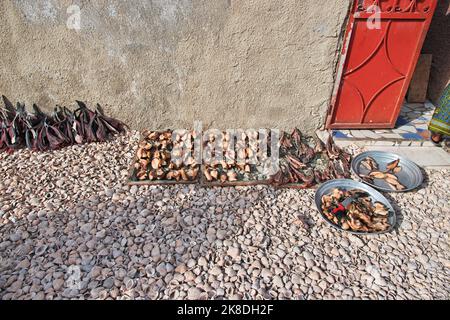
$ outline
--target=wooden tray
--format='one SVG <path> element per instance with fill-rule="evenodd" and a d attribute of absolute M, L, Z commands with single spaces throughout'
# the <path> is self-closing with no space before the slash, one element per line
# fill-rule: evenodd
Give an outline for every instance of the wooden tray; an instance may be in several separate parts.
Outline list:
<path fill-rule="evenodd" d="M 133 167 L 136 162 L 137 158 L 137 149 L 130 166 L 129 171 L 127 184 L 130 185 L 165 185 L 188 184 L 194 184 L 199 182 L 200 181 L 201 171 L 201 167 L 199 164 L 199 172 L 196 179 L 189 181 L 179 180 L 181 181 L 173 180 L 133 180 L 132 178 L 134 175 L 134 171 L 137 170 Z M 138 147 L 141 142 L 142 142 L 143 138 L 141 132 L 141 137 L 138 143 Z"/>
<path fill-rule="evenodd" d="M 300 184 L 296 183 L 290 183 L 288 184 L 278 186 L 274 185 L 272 186 L 277 189 L 294 189 L 303 190 L 307 190 L 309 189 L 314 190 L 318 189 L 319 185 L 317 184 L 310 187 L 304 187 Z"/>
<path fill-rule="evenodd" d="M 266 185 L 270 185 L 270 181 L 268 179 L 262 180 L 244 180 L 246 181 L 241 180 L 231 182 L 229 181 L 225 182 L 217 181 L 207 181 L 203 174 L 204 167 L 202 164 L 201 169 L 200 180 L 200 184 L 204 187 L 222 187 L 241 186 L 245 186 Z"/>

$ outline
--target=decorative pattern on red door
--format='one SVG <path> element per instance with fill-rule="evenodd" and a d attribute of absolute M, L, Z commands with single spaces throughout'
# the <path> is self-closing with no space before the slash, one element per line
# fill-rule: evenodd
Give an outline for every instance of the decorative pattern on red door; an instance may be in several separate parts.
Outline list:
<path fill-rule="evenodd" d="M 375 0 L 368 1 L 360 0 L 354 2 L 345 37 L 337 83 L 329 111 L 327 122 L 327 128 L 390 128 L 394 127 L 410 82 L 428 29 L 437 4 L 436 0 Z"/>

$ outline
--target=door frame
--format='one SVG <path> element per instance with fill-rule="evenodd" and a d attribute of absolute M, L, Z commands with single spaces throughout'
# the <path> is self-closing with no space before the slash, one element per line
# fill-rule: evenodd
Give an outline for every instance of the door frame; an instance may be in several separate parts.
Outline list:
<path fill-rule="evenodd" d="M 325 128 L 328 129 L 385 129 L 394 128 L 398 119 L 404 100 L 421 52 L 424 43 L 431 24 L 431 22 L 437 6 L 437 0 L 432 0 L 430 9 L 429 9 L 431 16 L 427 18 L 426 13 L 410 12 L 381 12 L 380 15 L 381 20 L 392 19 L 392 20 L 403 19 L 415 19 L 425 20 L 416 51 L 414 53 L 412 61 L 407 71 L 405 81 L 395 106 L 395 110 L 389 123 L 340 124 L 332 124 L 331 122 L 337 109 L 336 105 L 338 101 L 339 95 L 344 74 L 344 68 L 347 61 L 348 50 L 352 40 L 353 30 L 355 22 L 360 19 L 366 19 L 371 17 L 374 13 L 362 12 L 358 11 L 362 5 L 363 0 L 353 0 L 350 10 L 345 32 L 342 43 L 342 47 L 338 61 L 335 82 L 326 115 Z"/>

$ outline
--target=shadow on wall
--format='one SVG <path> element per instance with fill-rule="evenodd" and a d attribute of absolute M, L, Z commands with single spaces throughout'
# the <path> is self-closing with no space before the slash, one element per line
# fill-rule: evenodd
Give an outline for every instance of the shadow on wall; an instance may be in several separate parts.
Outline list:
<path fill-rule="evenodd" d="M 428 53 L 433 55 L 433 59 L 428 90 L 428 97 L 436 104 L 445 88 L 450 81 L 450 0 L 438 1 L 438 5 L 429 31 L 425 43 L 423 50 L 423 53 Z"/>

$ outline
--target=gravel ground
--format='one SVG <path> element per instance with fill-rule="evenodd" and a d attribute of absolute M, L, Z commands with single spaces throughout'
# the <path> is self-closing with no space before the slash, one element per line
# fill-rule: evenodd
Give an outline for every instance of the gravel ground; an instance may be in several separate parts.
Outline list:
<path fill-rule="evenodd" d="M 331 229 L 321 219 L 313 204 L 314 190 L 276 190 L 266 186 L 206 189 L 195 185 L 130 187 L 125 185 L 129 166 L 138 137 L 137 133 L 131 133 L 110 143 L 71 147 L 57 152 L 37 154 L 24 150 L 11 155 L 0 154 L 0 298 L 5 299 L 156 299 L 272 299 L 450 299 L 449 215 L 450 171 L 429 171 L 426 186 L 417 192 L 390 195 L 398 210 L 400 226 L 391 234 L 366 237 L 351 236 Z"/>

